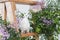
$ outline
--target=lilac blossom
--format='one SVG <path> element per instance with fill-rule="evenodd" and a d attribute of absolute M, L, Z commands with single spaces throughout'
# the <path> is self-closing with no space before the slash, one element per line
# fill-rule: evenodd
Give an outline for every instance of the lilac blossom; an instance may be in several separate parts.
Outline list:
<path fill-rule="evenodd" d="M 43 17 L 42 20 L 42 22 L 48 25 L 50 25 L 54 22 L 52 20 L 48 19 L 47 19 Z"/>
<path fill-rule="evenodd" d="M 10 36 L 8 32 L 7 33 L 7 29 L 6 31 L 0 24 L 0 40 L 7 40 L 9 37 Z"/>
<path fill-rule="evenodd" d="M 50 20 L 44 19 L 43 22 L 48 25 L 51 25 L 52 23 L 52 21 Z"/>

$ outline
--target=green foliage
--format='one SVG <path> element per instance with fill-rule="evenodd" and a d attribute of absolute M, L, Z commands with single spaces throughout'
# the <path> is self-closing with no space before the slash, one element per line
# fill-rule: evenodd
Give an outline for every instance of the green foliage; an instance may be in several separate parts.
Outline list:
<path fill-rule="evenodd" d="M 9 39 L 6 40 L 20 40 L 20 33 L 18 33 L 12 28 L 7 31 L 11 34 L 10 35 Z"/>
<path fill-rule="evenodd" d="M 0 23 L 2 23 L 2 18 L 0 14 Z"/>
<path fill-rule="evenodd" d="M 4 20 L 3 21 L 1 15 L 0 18 L 0 22 L 2 25 L 6 25 L 3 27 L 6 27 L 7 32 L 11 35 L 10 36 L 7 40 L 20 40 L 20 33 L 17 33 L 15 30 L 15 29 L 8 27 L 7 27 L 10 23 Z M 1 25 L 0 24 L 0 26 L 1 26 Z"/>
<path fill-rule="evenodd" d="M 59 33 L 60 31 L 60 11 L 57 7 L 57 5 L 54 9 L 52 6 L 49 6 L 49 7 L 42 9 L 42 11 L 35 12 L 31 11 L 32 17 L 31 21 L 32 20 L 33 21 L 32 26 L 34 28 L 34 32 L 38 33 L 39 34 L 45 34 L 46 36 L 50 36 L 54 34 L 54 32 Z"/>

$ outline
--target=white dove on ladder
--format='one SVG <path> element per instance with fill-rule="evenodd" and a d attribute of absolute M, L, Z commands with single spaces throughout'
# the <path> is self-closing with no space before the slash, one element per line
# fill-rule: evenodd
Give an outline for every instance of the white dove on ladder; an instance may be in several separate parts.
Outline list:
<path fill-rule="evenodd" d="M 27 14 L 22 14 L 25 16 L 21 17 L 18 17 L 19 24 L 19 28 L 21 31 L 21 33 L 29 32 L 30 28 L 31 29 L 29 21 L 27 16 L 29 15 Z M 19 12 L 17 13 L 21 15 L 21 13 Z"/>

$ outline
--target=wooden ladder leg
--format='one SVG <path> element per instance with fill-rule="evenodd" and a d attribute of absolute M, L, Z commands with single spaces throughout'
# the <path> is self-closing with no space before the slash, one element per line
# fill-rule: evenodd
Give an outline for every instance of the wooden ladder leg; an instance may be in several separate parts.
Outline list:
<path fill-rule="evenodd" d="M 15 2 L 11 2 L 12 12 L 14 13 L 12 13 L 14 21 L 15 27 L 16 27 L 16 31 L 19 32 L 18 28 L 18 24 L 15 13 L 16 9 L 16 5 Z"/>
<path fill-rule="evenodd" d="M 18 32 L 18 28 L 17 25 L 18 27 L 17 22 L 15 13 L 16 7 L 15 2 L 6 2 L 5 5 L 6 3 L 7 15 L 9 20 L 11 24 L 16 25 L 13 27 L 15 27 L 17 32 Z"/>

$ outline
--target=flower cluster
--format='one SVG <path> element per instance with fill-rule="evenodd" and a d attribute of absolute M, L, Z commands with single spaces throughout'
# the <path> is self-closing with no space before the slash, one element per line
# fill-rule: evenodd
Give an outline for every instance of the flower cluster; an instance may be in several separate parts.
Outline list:
<path fill-rule="evenodd" d="M 59 11 L 58 7 L 55 6 L 55 9 L 49 6 L 49 7 L 42 9 L 42 11 L 35 12 L 31 11 L 32 17 L 31 21 L 34 23 L 31 23 L 32 28 L 33 26 L 34 32 L 35 32 L 39 34 L 45 34 L 46 37 L 52 36 L 57 34 L 60 33 L 60 16 L 59 18 L 60 14 L 60 9 Z"/>
<path fill-rule="evenodd" d="M 7 30 L 4 24 L 3 25 L 3 21 L 1 15 L 0 16 L 0 40 L 7 40 L 8 39 L 10 35 Z"/>
<path fill-rule="evenodd" d="M 7 30 L 3 29 L 5 28 L 0 25 L 0 40 L 7 40 L 8 39 L 10 35 Z"/>
<path fill-rule="evenodd" d="M 42 17 L 42 22 L 47 25 L 49 25 L 53 24 L 53 21 L 49 19 L 43 18 Z"/>

